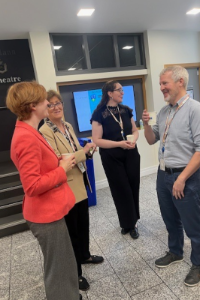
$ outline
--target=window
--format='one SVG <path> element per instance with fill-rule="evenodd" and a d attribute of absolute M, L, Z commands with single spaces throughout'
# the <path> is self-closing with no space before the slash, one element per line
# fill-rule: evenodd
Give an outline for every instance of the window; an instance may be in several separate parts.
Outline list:
<path fill-rule="evenodd" d="M 53 45 L 56 46 L 61 46 L 59 49 L 55 50 L 55 54 L 57 66 L 58 71 L 68 70 L 66 71 L 82 70 L 87 68 L 86 65 L 85 55 L 84 52 L 83 37 L 80 35 L 73 36 L 69 35 L 62 36 L 58 35 L 53 35 Z"/>
<path fill-rule="evenodd" d="M 143 34 L 54 34 L 54 33 L 50 35 L 52 44 L 54 63 L 57 75 L 63 75 L 71 73 L 76 74 L 84 73 L 105 72 L 123 70 L 143 69 L 146 68 L 143 43 Z M 56 50 L 54 46 L 60 46 L 60 48 Z"/>
<path fill-rule="evenodd" d="M 116 66 L 114 57 L 113 38 L 112 36 L 106 35 L 100 35 L 96 36 L 96 35 L 87 36 L 87 37 L 91 67 L 92 69 L 101 68 L 112 68 Z"/>
<path fill-rule="evenodd" d="M 119 52 L 120 64 L 121 67 L 134 66 L 136 65 L 136 60 L 135 37 L 130 35 L 119 35 L 118 37 L 117 35 L 117 40 Z"/>

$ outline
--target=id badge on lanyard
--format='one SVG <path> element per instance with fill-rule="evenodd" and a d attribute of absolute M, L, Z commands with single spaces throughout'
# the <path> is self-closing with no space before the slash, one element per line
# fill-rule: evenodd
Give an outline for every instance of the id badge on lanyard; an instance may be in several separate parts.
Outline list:
<path fill-rule="evenodd" d="M 78 162 L 80 163 L 77 163 L 77 165 L 79 169 L 83 174 L 86 170 L 83 163 L 82 162 Z M 70 136 L 68 130 L 67 131 L 65 127 L 65 131 L 67 135 L 71 146 L 73 150 L 74 153 L 75 151 L 75 150 L 70 138 Z"/>
<path fill-rule="evenodd" d="M 165 165 L 164 158 L 161 158 L 160 161 L 160 170 L 165 171 Z"/>
<path fill-rule="evenodd" d="M 162 149 L 161 148 L 162 152 L 161 156 L 162 156 L 160 159 L 160 170 L 165 171 L 165 163 L 164 158 L 165 144 L 163 144 Z M 166 141 L 166 137 L 165 135 L 165 139 Z"/>
<path fill-rule="evenodd" d="M 86 170 L 83 163 L 81 162 L 77 164 L 78 167 L 83 174 Z"/>

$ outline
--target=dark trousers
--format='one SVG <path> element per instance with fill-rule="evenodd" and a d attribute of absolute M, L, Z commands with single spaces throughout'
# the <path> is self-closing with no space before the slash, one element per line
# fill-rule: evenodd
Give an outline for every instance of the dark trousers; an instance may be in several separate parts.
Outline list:
<path fill-rule="evenodd" d="M 34 236 L 36 237 L 39 243 L 44 256 L 44 278 L 45 288 L 47 300 L 68 300 L 66 299 L 74 300 L 78 300 L 79 298 L 78 278 L 75 258 L 74 255 L 70 239 L 64 218 L 60 220 L 50 223 L 34 223 L 27 221 L 27 223 Z"/>
<path fill-rule="evenodd" d="M 169 234 L 168 240 L 169 250 L 173 253 L 182 257 L 183 253 L 183 246 L 184 242 L 183 229 L 184 228 L 187 235 L 191 240 L 192 251 L 191 254 L 191 260 L 194 265 L 200 266 L 200 170 L 194 173 L 186 182 L 184 190 L 184 197 L 180 199 L 176 199 L 172 194 L 173 185 L 180 173 L 169 174 L 163 171 L 158 170 L 157 183 L 157 193 L 162 216 Z"/>
<path fill-rule="evenodd" d="M 76 259 L 78 271 L 78 276 L 81 276 L 82 274 L 81 262 L 90 258 L 89 243 L 89 218 L 88 203 L 88 199 L 86 199 L 82 201 L 75 204 L 75 205 L 65 217 L 65 219 L 69 232 Z"/>
<path fill-rule="evenodd" d="M 124 150 L 121 148 L 115 148 L 111 149 L 104 149 L 100 151 L 102 163 L 105 173 L 107 177 L 112 196 L 115 204 L 118 216 L 120 225 L 123 228 L 129 228 L 133 229 L 137 222 L 140 217 L 139 210 L 139 197 L 140 175 L 140 156 L 136 148 L 132 150 Z"/>

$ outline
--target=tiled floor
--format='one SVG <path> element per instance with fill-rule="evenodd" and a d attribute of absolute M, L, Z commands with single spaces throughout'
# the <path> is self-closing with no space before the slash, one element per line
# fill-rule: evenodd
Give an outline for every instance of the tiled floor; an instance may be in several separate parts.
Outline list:
<path fill-rule="evenodd" d="M 140 195 L 141 203 L 141 219 L 139 223 L 139 228 L 140 236 L 138 240 L 133 240 L 128 234 L 124 236 L 121 235 L 115 208 L 108 188 L 97 191 L 98 199 L 98 205 L 90 208 L 91 254 L 102 254 L 106 261 L 100 265 L 87 265 L 83 266 L 83 272 L 90 284 L 90 291 L 82 293 L 83 299 L 96 300 L 126 300 L 130 299 L 135 300 L 173 300 L 178 299 L 185 300 L 200 299 L 200 285 L 193 288 L 184 287 L 183 281 L 190 267 L 190 242 L 186 237 L 185 242 L 185 254 L 183 263 L 173 265 L 165 269 L 159 269 L 154 266 L 154 260 L 167 251 L 167 234 L 159 210 L 155 189 L 156 174 L 141 178 L 141 191 Z M 7 237 L 0 240 L 0 300 L 42 300 L 46 299 L 44 289 L 43 279 L 42 256 L 37 242 L 29 231 Z"/>

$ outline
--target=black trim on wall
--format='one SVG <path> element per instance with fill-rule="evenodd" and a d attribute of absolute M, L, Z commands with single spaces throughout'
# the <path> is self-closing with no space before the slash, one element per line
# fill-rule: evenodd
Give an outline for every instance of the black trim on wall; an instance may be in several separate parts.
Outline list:
<path fill-rule="evenodd" d="M 146 65 L 145 54 L 144 48 L 143 33 L 114 33 L 116 34 L 110 33 L 91 33 L 87 34 L 75 33 L 50 33 L 50 38 L 53 58 L 55 70 L 57 76 L 69 75 L 78 74 L 87 74 L 91 73 L 110 72 L 118 71 L 133 70 L 137 70 L 146 69 Z M 86 61 L 87 69 L 70 71 L 66 70 L 58 70 L 55 52 L 53 40 L 53 36 L 82 36 L 83 38 L 83 45 L 84 53 Z M 110 68 L 98 68 L 92 69 L 91 66 L 90 56 L 87 38 L 87 36 L 91 36 L 92 35 L 98 36 L 103 35 L 109 35 L 113 37 L 113 44 L 116 67 Z M 118 47 L 117 36 L 124 36 L 122 35 L 126 36 L 130 36 L 128 35 L 134 36 L 139 39 L 139 47 L 137 47 L 136 52 L 136 58 L 140 57 L 141 59 L 142 65 L 138 64 L 138 58 L 137 61 L 137 66 L 120 67 L 119 51 Z"/>

